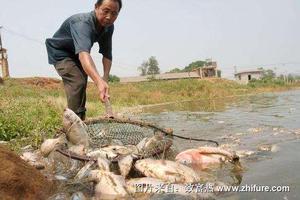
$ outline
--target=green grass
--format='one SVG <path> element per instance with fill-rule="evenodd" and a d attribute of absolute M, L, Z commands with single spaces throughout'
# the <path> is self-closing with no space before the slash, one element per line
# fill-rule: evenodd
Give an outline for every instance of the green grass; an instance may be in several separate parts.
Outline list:
<path fill-rule="evenodd" d="M 63 109 L 66 107 L 66 100 L 63 87 L 61 82 L 55 79 L 39 78 L 29 78 L 27 79 L 9 79 L 5 80 L 4 85 L 0 85 L 0 140 L 10 141 L 14 148 L 30 144 L 38 147 L 43 137 L 52 137 L 61 126 Z M 111 100 L 114 111 L 116 112 L 120 111 L 126 107 L 132 107 L 142 105 L 181 101 L 183 100 L 220 99 L 233 96 L 268 91 L 274 91 L 291 88 L 300 85 L 292 84 L 287 85 L 284 83 L 270 82 L 266 83 L 262 82 L 253 82 L 248 85 L 240 85 L 232 81 L 220 79 L 199 80 L 195 79 L 184 79 L 186 80 L 166 81 L 159 80 L 147 82 L 122 84 L 120 83 L 111 83 L 110 88 Z M 94 84 L 90 83 L 88 87 L 87 94 L 88 101 L 87 104 L 87 117 L 103 116 L 104 112 L 103 105 L 100 103 L 97 91 Z"/>

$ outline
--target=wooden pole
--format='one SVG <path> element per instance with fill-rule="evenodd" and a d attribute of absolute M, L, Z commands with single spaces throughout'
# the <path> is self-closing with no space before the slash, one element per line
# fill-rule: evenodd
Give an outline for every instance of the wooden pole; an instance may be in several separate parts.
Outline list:
<path fill-rule="evenodd" d="M 2 74 L 3 78 L 7 78 L 10 77 L 9 72 L 8 61 L 7 54 L 7 50 L 3 48 L 2 43 L 1 32 L 2 26 L 0 26 L 0 57 L 2 70 Z"/>

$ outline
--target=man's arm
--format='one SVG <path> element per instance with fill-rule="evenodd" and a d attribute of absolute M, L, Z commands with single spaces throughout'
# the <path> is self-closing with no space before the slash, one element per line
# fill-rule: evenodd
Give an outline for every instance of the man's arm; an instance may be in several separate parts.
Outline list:
<path fill-rule="evenodd" d="M 102 59 L 103 67 L 103 71 L 104 73 L 103 78 L 108 84 L 110 70 L 112 65 L 112 61 L 109 59 L 104 57 Z"/>
<path fill-rule="evenodd" d="M 97 87 L 99 91 L 100 96 L 100 100 L 103 102 L 107 101 L 106 100 L 109 96 L 109 88 L 107 82 L 104 81 L 99 74 L 93 61 L 92 58 L 88 52 L 80 52 L 79 55 L 79 59 L 84 70 L 89 77 L 93 80 Z M 111 65 L 110 63 L 109 70 Z M 108 73 L 109 75 L 109 71 L 108 69 Z"/>

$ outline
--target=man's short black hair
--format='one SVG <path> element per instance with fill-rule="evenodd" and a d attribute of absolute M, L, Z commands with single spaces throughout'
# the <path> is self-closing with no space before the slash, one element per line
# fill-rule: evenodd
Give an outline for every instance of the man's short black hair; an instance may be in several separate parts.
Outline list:
<path fill-rule="evenodd" d="M 112 1 L 118 2 L 119 6 L 119 12 L 121 10 L 122 6 L 122 0 L 114 0 Z M 96 4 L 94 5 L 97 7 L 101 5 L 102 4 L 104 0 L 97 0 Z"/>

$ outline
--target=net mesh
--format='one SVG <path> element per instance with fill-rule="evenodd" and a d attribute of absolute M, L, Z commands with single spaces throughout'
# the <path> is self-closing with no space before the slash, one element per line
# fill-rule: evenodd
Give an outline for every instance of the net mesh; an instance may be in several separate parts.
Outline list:
<path fill-rule="evenodd" d="M 161 153 L 170 157 L 174 154 L 169 152 L 175 152 L 175 148 L 171 148 L 172 138 L 169 134 L 166 134 L 165 130 L 154 125 L 150 125 L 142 122 L 136 121 L 125 120 L 115 119 L 109 119 L 105 118 L 101 119 L 93 120 L 86 122 L 87 127 L 87 131 L 89 135 L 90 139 L 90 144 L 92 148 L 99 148 L 115 144 L 128 145 L 136 145 L 140 142 L 146 137 L 150 138 L 151 137 L 158 134 L 163 135 L 162 139 L 157 145 L 164 146 L 163 152 L 157 151 L 158 147 L 154 146 L 153 148 L 148 149 L 148 152 L 145 152 L 145 157 L 149 157 L 150 154 L 155 157 L 160 158 Z"/>

